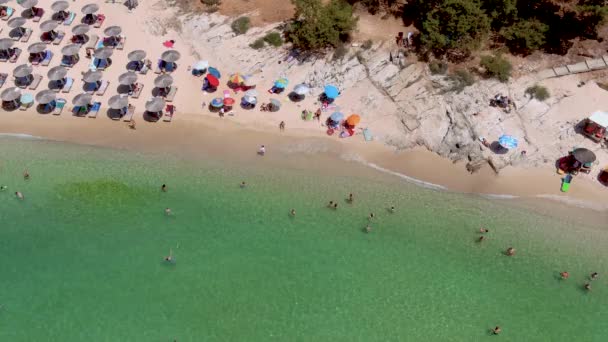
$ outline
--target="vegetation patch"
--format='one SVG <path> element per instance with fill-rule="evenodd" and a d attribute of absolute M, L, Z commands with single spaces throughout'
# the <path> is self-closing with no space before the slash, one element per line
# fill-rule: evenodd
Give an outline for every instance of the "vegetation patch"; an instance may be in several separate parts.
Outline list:
<path fill-rule="evenodd" d="M 234 33 L 238 35 L 244 34 L 249 30 L 251 22 L 249 17 L 239 17 L 234 21 L 232 22 L 231 27 Z"/>
<path fill-rule="evenodd" d="M 275 47 L 279 47 L 283 44 L 283 40 L 280 33 L 276 32 L 271 32 L 267 34 L 261 39 L 270 45 Z"/>
<path fill-rule="evenodd" d="M 444 62 L 435 60 L 429 63 L 428 66 L 431 73 L 432 74 L 437 74 L 442 75 L 446 73 L 448 69 L 448 64 Z"/>
<path fill-rule="evenodd" d="M 492 77 L 497 79 L 503 82 L 507 82 L 511 75 L 512 65 L 505 58 L 500 55 L 493 55 L 491 56 L 482 56 L 481 58 L 480 65 L 485 69 L 485 73 L 487 77 Z"/>
<path fill-rule="evenodd" d="M 449 75 L 449 79 L 452 83 L 452 87 L 448 91 L 454 91 L 458 93 L 462 92 L 465 88 L 474 84 L 475 82 L 475 78 L 473 74 L 464 69 L 457 69 L 453 74 Z"/>
<path fill-rule="evenodd" d="M 265 45 L 265 42 L 263 38 L 259 38 L 254 41 L 254 42 L 249 45 L 250 47 L 256 50 L 262 49 Z"/>
<path fill-rule="evenodd" d="M 550 94 L 547 88 L 543 86 L 537 85 L 533 85 L 535 86 L 528 87 L 525 91 L 525 93 L 531 97 L 540 101 L 544 101 L 550 97 Z"/>

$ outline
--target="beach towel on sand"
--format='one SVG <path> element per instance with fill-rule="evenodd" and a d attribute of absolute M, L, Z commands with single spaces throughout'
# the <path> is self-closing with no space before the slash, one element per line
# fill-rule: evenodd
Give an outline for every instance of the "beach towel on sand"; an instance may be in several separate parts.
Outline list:
<path fill-rule="evenodd" d="M 373 137 L 371 132 L 368 127 L 363 130 L 363 134 L 365 141 L 372 141 L 373 139 Z"/>

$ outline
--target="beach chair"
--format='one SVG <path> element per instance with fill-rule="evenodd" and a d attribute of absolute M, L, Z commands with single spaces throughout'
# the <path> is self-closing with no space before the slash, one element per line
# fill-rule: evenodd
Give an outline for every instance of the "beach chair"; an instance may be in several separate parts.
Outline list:
<path fill-rule="evenodd" d="M 89 112 L 87 116 L 90 118 L 96 118 L 98 114 L 101 107 L 101 102 L 94 102 L 92 107 Z"/>
<path fill-rule="evenodd" d="M 165 101 L 170 102 L 172 102 L 175 97 L 176 93 L 178 89 L 176 86 L 171 86 L 170 90 L 166 96 L 165 97 Z"/>
<path fill-rule="evenodd" d="M 11 63 L 15 63 L 19 57 L 22 51 L 21 49 L 17 48 L 16 47 L 13 51 L 13 54 L 10 56 L 9 61 Z"/>
<path fill-rule="evenodd" d="M 116 49 L 119 50 L 123 50 L 126 43 L 126 37 L 122 36 L 119 41 L 117 45 L 116 44 Z"/>
<path fill-rule="evenodd" d="M 6 7 L 7 15 L 3 16 L 0 20 L 7 21 L 11 18 L 15 11 L 15 9 L 10 7 Z"/>
<path fill-rule="evenodd" d="M 94 27 L 96 28 L 100 28 L 105 20 L 105 15 L 103 14 L 98 14 L 96 20 L 96 21 L 93 26 Z"/>
<path fill-rule="evenodd" d="M 131 105 L 129 105 L 127 109 L 127 113 L 124 115 L 122 119 L 126 122 L 131 121 L 135 112 L 135 106 Z"/>
<path fill-rule="evenodd" d="M 175 113 L 175 106 L 167 103 L 163 117 L 163 121 L 166 122 L 171 122 L 173 117 Z"/>
<path fill-rule="evenodd" d="M 41 66 L 49 66 L 50 63 L 54 55 L 53 54 L 50 50 L 46 50 L 46 53 L 44 58 L 40 63 Z"/>
<path fill-rule="evenodd" d="M 45 12 L 43 8 L 37 8 L 37 10 L 32 19 L 33 22 L 40 22 L 41 19 Z"/>
<path fill-rule="evenodd" d="M 66 77 L 66 82 L 62 88 L 61 91 L 63 93 L 69 93 L 74 82 L 74 79 L 70 77 Z"/>
<path fill-rule="evenodd" d="M 101 96 L 103 96 L 105 93 L 110 83 L 109 81 L 103 80 L 98 90 L 97 89 L 96 95 Z"/>
<path fill-rule="evenodd" d="M 33 31 L 31 29 L 27 28 L 24 34 L 19 40 L 19 41 L 23 43 L 27 43 L 29 40 L 31 36 Z"/>
<path fill-rule="evenodd" d="M 66 100 L 62 98 L 58 98 L 60 99 L 56 99 L 55 103 L 56 103 L 55 109 L 53 110 L 52 114 L 55 115 L 59 115 L 61 114 L 66 103 Z"/>
<path fill-rule="evenodd" d="M 6 73 L 0 73 L 0 88 L 2 88 L 8 77 L 8 74 Z"/>
<path fill-rule="evenodd" d="M 94 50 L 98 41 L 99 41 L 99 37 L 97 35 L 93 34 L 89 36 L 89 40 L 86 44 L 85 46 L 85 50 L 89 49 Z"/>
<path fill-rule="evenodd" d="M 65 36 L 65 32 L 63 31 L 59 31 L 58 30 L 57 35 L 53 41 L 52 42 L 53 45 L 60 45 L 63 40 Z"/>
<path fill-rule="evenodd" d="M 150 69 L 149 65 L 151 65 L 151 61 L 148 59 L 147 58 L 144 62 L 144 64 L 139 71 L 140 74 L 144 75 L 148 74 L 147 73 Z"/>
<path fill-rule="evenodd" d="M 70 11 L 67 18 L 64 20 L 63 25 L 67 26 L 71 25 L 74 20 L 76 16 L 76 13 L 72 11 Z"/>
<path fill-rule="evenodd" d="M 138 87 L 137 91 L 135 91 L 131 94 L 131 98 L 136 99 L 140 96 L 144 87 L 144 84 L 142 83 L 138 83 Z"/>
<path fill-rule="evenodd" d="M 40 83 L 43 78 L 43 76 L 39 74 L 34 74 L 33 76 L 33 80 L 29 86 L 28 89 L 32 90 L 36 90 Z"/>
<path fill-rule="evenodd" d="M 160 59 L 156 64 L 154 69 L 154 73 L 157 74 L 161 74 L 162 71 L 160 65 Z"/>

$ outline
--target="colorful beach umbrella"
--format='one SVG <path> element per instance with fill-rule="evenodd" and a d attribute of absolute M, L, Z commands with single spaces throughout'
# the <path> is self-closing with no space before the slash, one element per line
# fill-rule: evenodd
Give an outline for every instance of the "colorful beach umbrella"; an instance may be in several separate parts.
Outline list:
<path fill-rule="evenodd" d="M 298 95 L 306 95 L 310 90 L 310 88 L 305 84 L 299 84 L 294 87 L 294 93 L 296 93 Z"/>
<path fill-rule="evenodd" d="M 287 86 L 289 82 L 287 78 L 281 78 L 277 80 L 276 80 L 274 84 L 275 87 L 281 89 L 285 89 Z"/>
<path fill-rule="evenodd" d="M 207 74 L 205 78 L 210 86 L 215 88 L 219 86 L 219 81 L 215 76 L 211 74 Z"/>
<path fill-rule="evenodd" d="M 335 121 L 333 122 L 338 122 L 342 120 L 343 120 L 344 116 L 343 113 L 339 112 L 335 112 L 330 115 L 330 120 Z"/>
<path fill-rule="evenodd" d="M 508 135 L 502 135 L 499 139 L 498 141 L 500 145 L 507 149 L 513 149 L 517 147 L 518 145 L 518 141 L 515 137 Z"/>
<path fill-rule="evenodd" d="M 223 100 L 223 104 L 226 106 L 230 106 L 234 105 L 235 101 L 233 98 L 227 97 L 229 98 L 224 98 Z"/>
<path fill-rule="evenodd" d="M 211 101 L 210 105 L 213 107 L 219 108 L 223 107 L 224 103 L 224 99 L 222 98 L 215 98 Z"/>
<path fill-rule="evenodd" d="M 229 82 L 233 84 L 238 85 L 244 82 L 244 80 L 243 76 L 238 73 L 234 73 L 236 74 L 232 74 L 229 79 Z"/>
<path fill-rule="evenodd" d="M 352 114 L 346 119 L 346 123 L 350 126 L 356 126 L 360 121 L 360 116 L 356 114 Z"/>
<path fill-rule="evenodd" d="M 338 97 L 339 93 L 339 92 L 338 88 L 332 85 L 326 85 L 324 88 L 324 92 L 326 97 L 330 99 L 334 99 Z"/>
<path fill-rule="evenodd" d="M 207 73 L 212 75 L 218 79 L 221 78 L 221 74 L 218 69 L 217 69 L 213 67 L 209 67 L 207 71 Z"/>

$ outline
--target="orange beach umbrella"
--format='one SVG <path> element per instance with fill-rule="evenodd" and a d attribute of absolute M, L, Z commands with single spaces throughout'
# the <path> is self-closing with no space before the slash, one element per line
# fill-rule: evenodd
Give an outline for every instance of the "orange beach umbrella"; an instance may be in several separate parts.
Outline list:
<path fill-rule="evenodd" d="M 360 116 L 356 114 L 352 114 L 347 118 L 346 123 L 350 126 L 356 126 L 360 121 Z"/>
<path fill-rule="evenodd" d="M 243 76 L 238 73 L 234 73 L 236 74 L 231 75 L 229 79 L 229 81 L 230 83 L 238 85 L 244 82 L 245 80 Z"/>

